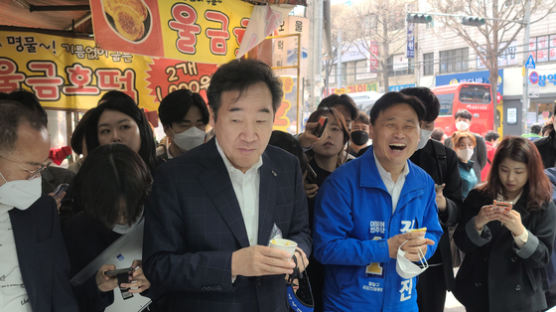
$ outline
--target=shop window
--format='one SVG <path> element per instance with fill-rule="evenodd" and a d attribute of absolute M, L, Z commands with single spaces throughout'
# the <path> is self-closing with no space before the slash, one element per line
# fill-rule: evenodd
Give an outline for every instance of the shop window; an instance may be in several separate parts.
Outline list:
<path fill-rule="evenodd" d="M 442 73 L 463 72 L 468 70 L 468 62 L 469 48 L 461 48 L 460 49 L 456 49 L 444 51 L 439 51 L 439 72 Z"/>
<path fill-rule="evenodd" d="M 424 72 L 423 73 L 425 76 L 434 74 L 434 53 L 425 53 L 427 54 L 423 54 L 423 66 L 424 64 L 423 70 Z"/>

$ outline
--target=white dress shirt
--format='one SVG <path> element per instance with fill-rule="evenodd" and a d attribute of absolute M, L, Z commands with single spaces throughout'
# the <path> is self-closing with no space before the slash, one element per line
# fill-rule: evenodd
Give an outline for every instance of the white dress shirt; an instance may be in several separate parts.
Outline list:
<path fill-rule="evenodd" d="M 28 312 L 32 311 L 28 296 L 21 275 L 16 249 L 12 226 L 8 211 L 14 208 L 0 203 L 0 311 L 21 312 Z"/>
<path fill-rule="evenodd" d="M 409 172 L 409 167 L 407 161 L 401 174 L 398 176 L 397 181 L 393 181 L 390 173 L 383 168 L 373 151 L 373 154 L 378 171 L 383 182 L 388 192 L 392 198 L 392 213 L 394 213 L 404 184 L 406 179 L 406 177 Z"/>
<path fill-rule="evenodd" d="M 215 139 L 218 152 L 222 158 L 231 180 L 232 184 L 243 218 L 250 246 L 257 245 L 258 239 L 259 211 L 259 198 L 260 176 L 259 168 L 262 166 L 262 158 L 259 156 L 259 161 L 250 168 L 244 173 L 240 170 L 234 167 L 225 155 L 218 142 L 219 141 Z"/>

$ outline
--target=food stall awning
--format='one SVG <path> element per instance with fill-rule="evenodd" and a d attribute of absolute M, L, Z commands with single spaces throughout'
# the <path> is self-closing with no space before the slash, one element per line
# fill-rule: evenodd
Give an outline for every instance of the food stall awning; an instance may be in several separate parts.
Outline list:
<path fill-rule="evenodd" d="M 47 30 L 72 31 L 82 33 L 92 34 L 92 30 L 90 18 L 89 0 L 6 0 L 0 2 L 0 26 L 7 26 L 33 28 Z"/>

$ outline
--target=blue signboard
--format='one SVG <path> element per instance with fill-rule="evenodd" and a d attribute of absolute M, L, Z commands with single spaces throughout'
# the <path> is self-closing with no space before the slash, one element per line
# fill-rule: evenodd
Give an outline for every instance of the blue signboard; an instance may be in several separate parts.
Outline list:
<path fill-rule="evenodd" d="M 476 71 L 478 72 L 473 72 L 453 74 L 441 75 L 436 76 L 436 86 L 455 84 L 465 82 L 486 83 L 490 83 L 489 78 L 489 71 Z M 499 69 L 498 74 L 499 75 L 497 91 L 503 96 L 503 69 Z"/>
<path fill-rule="evenodd" d="M 407 58 L 414 58 L 415 54 L 414 37 L 414 30 L 415 24 L 412 23 L 408 23 L 407 26 Z"/>
<path fill-rule="evenodd" d="M 402 84 L 400 85 L 395 85 L 389 86 L 389 91 L 394 91 L 398 92 L 403 89 L 407 88 L 414 87 L 417 85 L 415 84 Z"/>

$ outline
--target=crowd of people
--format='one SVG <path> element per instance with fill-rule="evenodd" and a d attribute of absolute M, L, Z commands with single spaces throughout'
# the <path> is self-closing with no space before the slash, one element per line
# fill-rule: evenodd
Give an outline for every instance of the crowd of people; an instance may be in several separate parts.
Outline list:
<path fill-rule="evenodd" d="M 47 156 L 50 148 L 46 113 L 32 93 L 20 91 L 0 95 L 0 311 L 113 311 L 123 298 L 146 298 L 144 309 L 156 311 L 443 311 L 448 290 L 470 311 L 544 311 L 556 304 L 556 191 L 556 117 L 544 136 L 538 124 L 525 137 L 508 136 L 501 139 L 495 131 L 482 135 L 470 131 L 472 116 L 467 110 L 455 113 L 455 131 L 448 137 L 434 127 L 441 105 L 429 88 L 415 87 L 384 94 L 367 113 L 359 110 L 348 95 L 331 95 L 322 100 L 298 136 L 273 130 L 274 116 L 283 98 L 280 82 L 268 65 L 255 60 L 235 60 L 221 66 L 213 76 L 207 93 L 208 105 L 200 95 L 186 90 L 173 91 L 161 101 L 158 113 L 166 136 L 157 142 L 145 114 L 129 96 L 116 90 L 105 93 L 96 106 L 85 113 L 72 134 L 71 147 L 81 158 L 66 169 L 51 166 Z M 276 239 L 283 239 L 296 249 L 273 248 Z"/>

